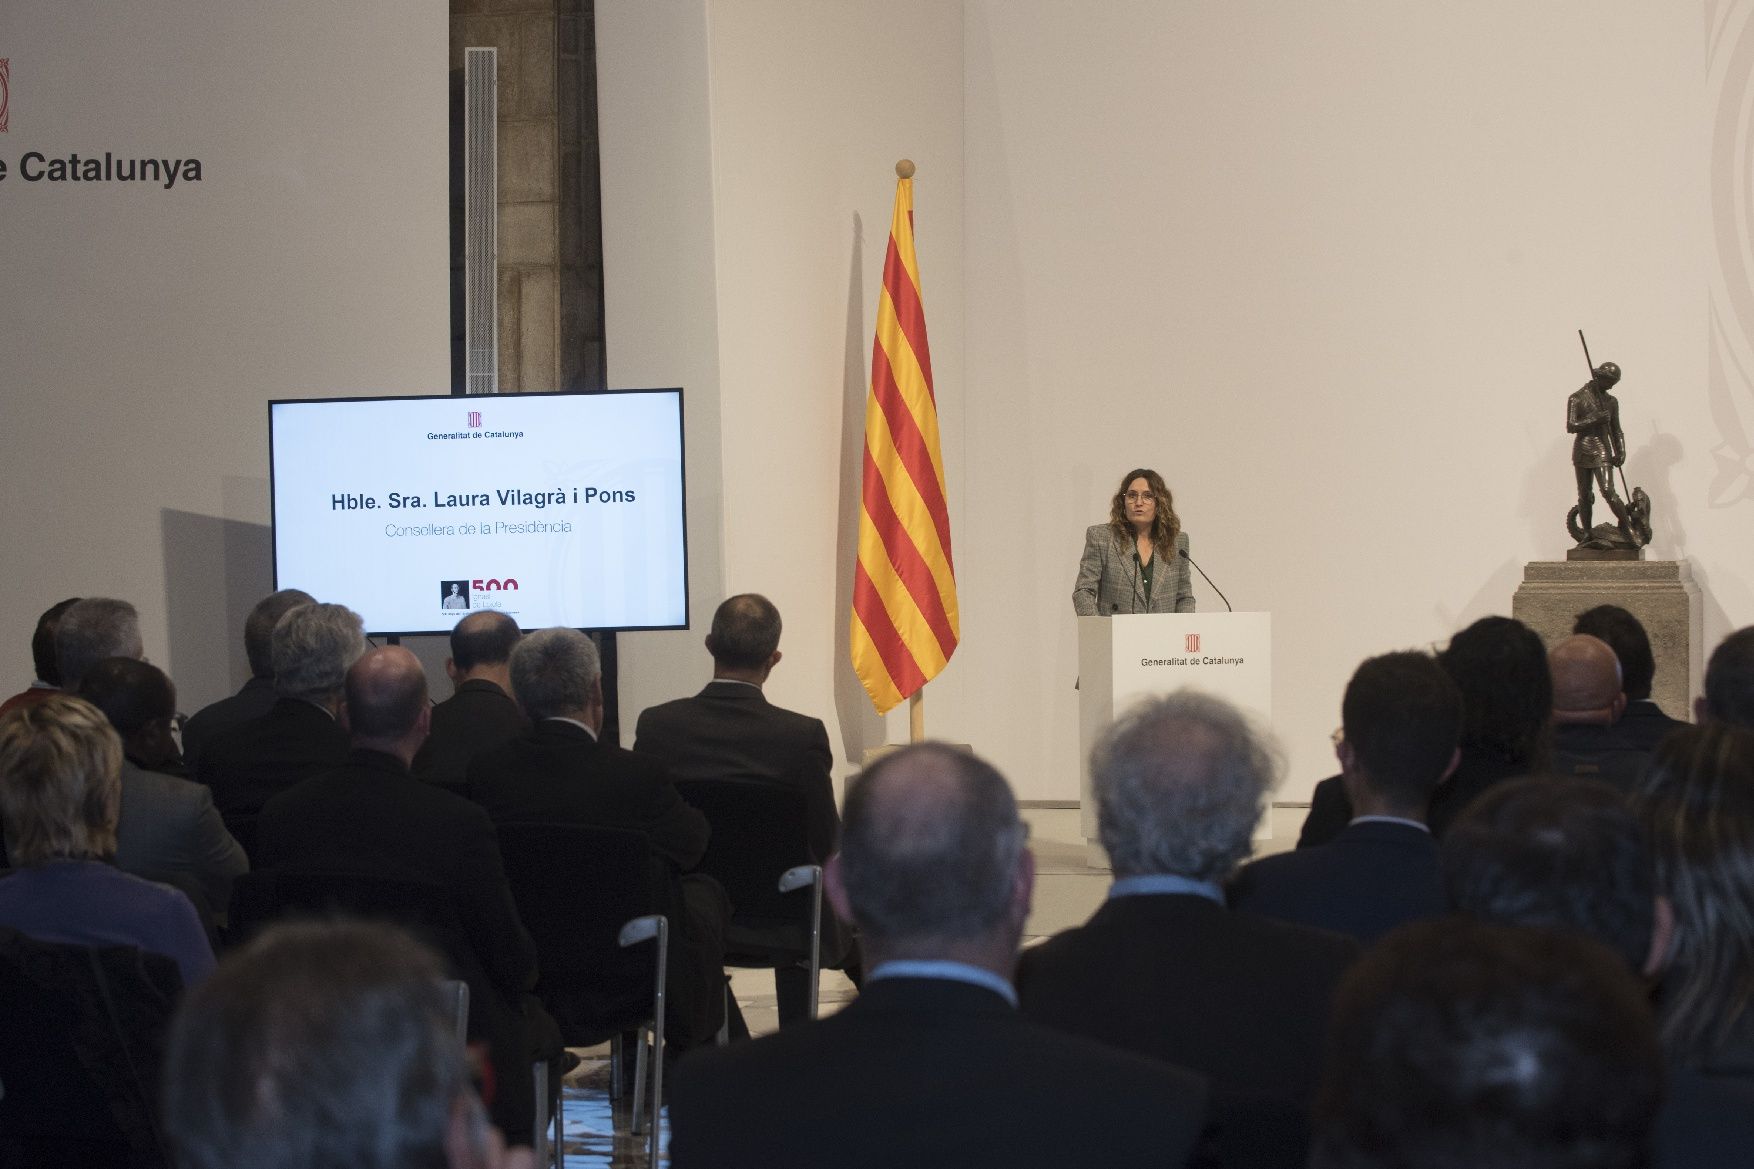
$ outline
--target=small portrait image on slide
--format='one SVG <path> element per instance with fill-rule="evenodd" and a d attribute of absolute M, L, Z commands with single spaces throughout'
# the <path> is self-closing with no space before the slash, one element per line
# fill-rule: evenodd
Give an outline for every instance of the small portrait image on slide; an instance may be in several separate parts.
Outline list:
<path fill-rule="evenodd" d="M 446 610 L 467 610 L 471 608 L 470 595 L 470 582 L 466 580 L 449 580 L 440 582 L 441 600 L 441 607 Z"/>

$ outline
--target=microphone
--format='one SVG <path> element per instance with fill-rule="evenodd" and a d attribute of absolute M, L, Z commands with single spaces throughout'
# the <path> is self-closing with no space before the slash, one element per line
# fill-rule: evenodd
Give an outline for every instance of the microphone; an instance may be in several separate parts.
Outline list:
<path fill-rule="evenodd" d="M 1185 549 L 1178 548 L 1178 554 L 1197 570 L 1202 577 L 1214 590 L 1224 602 L 1228 611 L 1235 612 L 1228 600 L 1219 588 L 1191 557 Z"/>

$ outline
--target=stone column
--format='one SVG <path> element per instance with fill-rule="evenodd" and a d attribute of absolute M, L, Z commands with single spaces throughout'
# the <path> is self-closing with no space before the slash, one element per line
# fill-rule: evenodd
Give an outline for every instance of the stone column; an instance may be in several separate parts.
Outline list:
<path fill-rule="evenodd" d="M 560 389 L 559 336 L 560 306 L 558 229 L 560 202 L 556 61 L 557 0 L 451 0 L 451 67 L 460 67 L 464 47 L 498 48 L 498 151 L 499 213 L 498 308 L 499 386 L 501 393 Z"/>

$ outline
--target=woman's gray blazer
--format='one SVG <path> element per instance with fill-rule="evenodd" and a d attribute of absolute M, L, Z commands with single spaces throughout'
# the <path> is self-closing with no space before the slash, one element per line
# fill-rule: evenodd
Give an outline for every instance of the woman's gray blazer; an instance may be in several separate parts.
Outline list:
<path fill-rule="evenodd" d="M 1080 616 L 1143 613 L 1194 612 L 1195 605 L 1186 553 L 1189 545 L 1186 531 L 1177 534 L 1174 562 L 1154 564 L 1152 592 L 1148 606 L 1134 556 L 1132 541 L 1117 537 L 1108 523 L 1088 527 L 1073 596 L 1075 613 Z M 1154 559 L 1164 559 L 1160 550 Z"/>

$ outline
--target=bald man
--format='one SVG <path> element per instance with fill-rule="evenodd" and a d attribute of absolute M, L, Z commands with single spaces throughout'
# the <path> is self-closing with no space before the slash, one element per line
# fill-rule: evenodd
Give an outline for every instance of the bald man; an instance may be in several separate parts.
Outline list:
<path fill-rule="evenodd" d="M 1034 864 L 1014 798 L 1003 776 L 974 755 L 935 743 L 904 747 L 872 765 L 849 787 L 841 850 L 827 863 L 826 890 L 837 912 L 860 925 L 870 966 L 860 997 L 840 1013 L 757 1040 L 693 1053 L 679 1065 L 672 1105 L 674 1164 L 695 1169 L 766 1169 L 770 1166 L 831 1164 L 847 1169 L 936 1164 L 998 1169 L 1094 1164 L 1177 1166 L 1185 1164 L 1202 1126 L 1207 1085 L 1195 1074 L 1037 1025 L 1020 1016 L 1011 979 L 1033 890 Z"/>
<path fill-rule="evenodd" d="M 450 635 L 450 654 L 444 666 L 454 688 L 453 696 L 433 708 L 430 735 L 414 759 L 413 770 L 416 776 L 462 794 L 468 765 L 476 756 L 514 740 L 530 730 L 530 722 L 511 695 L 510 658 L 522 635 L 516 620 L 501 612 L 483 609 L 460 619 Z"/>
<path fill-rule="evenodd" d="M 533 1097 L 529 1051 L 541 1045 L 529 1043 L 523 997 L 535 986 L 536 949 L 517 916 L 492 825 L 484 811 L 461 797 L 414 778 L 409 767 L 430 726 L 431 710 L 424 673 L 416 657 L 401 646 L 368 651 L 347 671 L 339 716 L 351 739 L 351 752 L 342 766 L 303 781 L 268 801 L 260 815 L 255 861 L 257 869 L 357 874 L 418 881 L 436 888 L 453 907 L 488 986 L 472 986 L 472 1030 L 478 1010 L 484 1017 L 483 1033 L 494 1047 L 498 1085 L 492 1115 L 514 1144 L 532 1141 Z"/>
<path fill-rule="evenodd" d="M 1594 636 L 1577 633 L 1558 642 L 1547 653 L 1554 691 L 1552 771 L 1557 775 L 1606 781 L 1625 791 L 1631 791 L 1642 774 L 1651 752 L 1623 734 L 1617 726 L 1627 706 L 1620 665 L 1610 645 Z"/>

